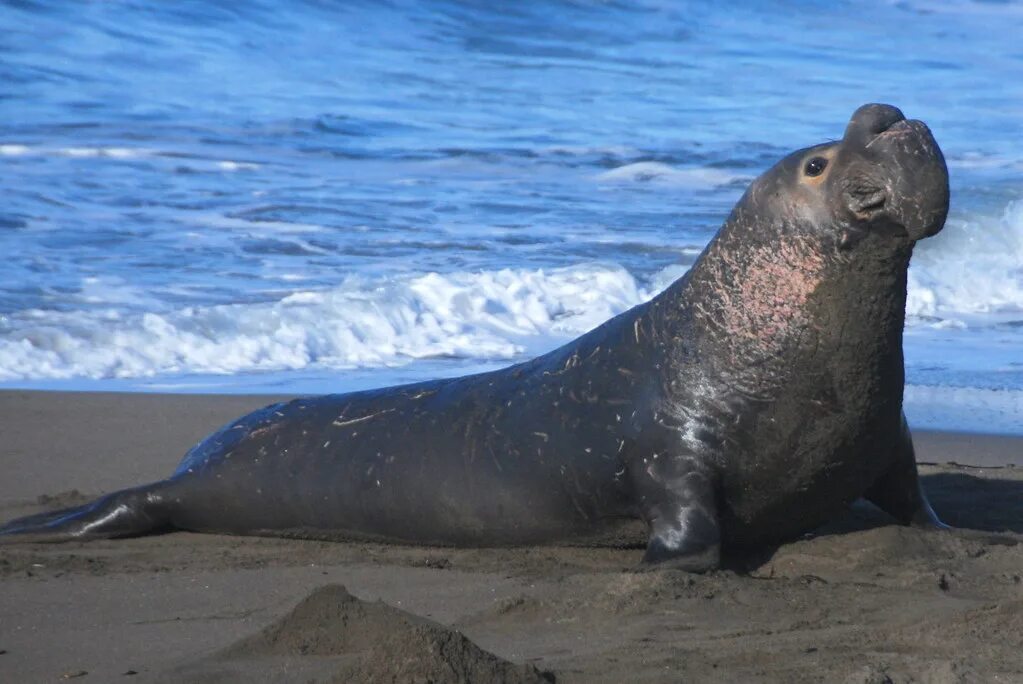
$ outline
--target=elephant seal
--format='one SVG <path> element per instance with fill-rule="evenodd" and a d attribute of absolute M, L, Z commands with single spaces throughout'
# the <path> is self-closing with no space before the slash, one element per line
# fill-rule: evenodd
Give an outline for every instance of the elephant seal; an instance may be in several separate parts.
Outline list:
<path fill-rule="evenodd" d="M 305 398 L 266 407 L 227 425 L 188 452 L 176 472 L 165 481 L 113 493 L 81 507 L 22 518 L 0 527 L 0 540 L 51 541 L 120 537 L 173 529 L 240 534 L 369 539 L 439 545 L 517 545 L 564 542 L 603 534 L 625 520 L 640 518 L 650 526 L 645 561 L 699 571 L 717 566 L 721 548 L 775 543 L 813 529 L 864 496 L 903 523 L 941 526 L 919 485 L 910 434 L 902 412 L 904 377 L 902 342 L 908 264 L 915 242 L 939 232 L 946 218 L 949 194 L 946 164 L 928 128 L 889 105 L 869 104 L 855 111 L 841 140 L 795 151 L 754 181 L 690 271 L 664 292 L 546 355 L 498 371 L 369 391 Z"/>

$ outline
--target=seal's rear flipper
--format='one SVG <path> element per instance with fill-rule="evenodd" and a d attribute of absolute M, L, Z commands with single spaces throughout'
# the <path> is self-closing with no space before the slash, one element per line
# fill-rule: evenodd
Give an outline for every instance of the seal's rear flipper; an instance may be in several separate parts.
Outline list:
<path fill-rule="evenodd" d="M 123 490 L 107 495 L 85 505 L 23 517 L 0 525 L 0 544 L 18 542 L 59 542 L 106 538 L 129 537 L 166 530 L 172 528 L 169 503 L 161 492 L 168 483 L 163 482 L 136 488 Z"/>

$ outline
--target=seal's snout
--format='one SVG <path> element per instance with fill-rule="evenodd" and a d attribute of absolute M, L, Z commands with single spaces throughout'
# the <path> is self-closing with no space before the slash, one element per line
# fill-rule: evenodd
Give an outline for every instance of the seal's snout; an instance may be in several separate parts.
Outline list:
<path fill-rule="evenodd" d="M 858 142 L 865 145 L 878 135 L 886 131 L 898 122 L 906 120 L 904 114 L 897 108 L 890 105 L 873 103 L 864 105 L 856 110 L 850 120 L 844 136 L 846 142 Z"/>
<path fill-rule="evenodd" d="M 851 157 L 859 157 L 858 172 L 847 180 L 845 195 L 849 210 L 860 219 L 887 230 L 888 234 L 903 235 L 914 241 L 936 234 L 943 226 L 948 211 L 949 193 L 947 169 L 943 155 L 928 127 L 921 121 L 907 119 L 898 108 L 884 104 L 868 104 L 856 109 L 849 123 L 843 141 L 843 146 Z"/>

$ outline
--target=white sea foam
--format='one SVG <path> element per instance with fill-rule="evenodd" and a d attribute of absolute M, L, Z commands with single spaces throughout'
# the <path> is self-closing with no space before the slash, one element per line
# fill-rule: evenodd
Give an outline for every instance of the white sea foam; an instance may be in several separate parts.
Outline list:
<path fill-rule="evenodd" d="M 25 311 L 8 317 L 0 344 L 0 379 L 140 377 L 176 373 L 234 373 L 243 371 L 299 369 L 314 366 L 337 368 L 393 365 L 429 357 L 455 357 L 479 359 L 513 359 L 533 348 L 540 338 L 548 344 L 580 333 L 649 296 L 624 269 L 616 266 L 586 265 L 547 271 L 507 270 L 480 273 L 426 274 L 403 280 L 379 281 L 352 279 L 329 291 L 297 292 L 275 302 L 190 308 L 166 314 L 128 313 L 115 309 L 68 312 Z"/>
<path fill-rule="evenodd" d="M 977 217 L 950 220 L 943 231 L 936 237 L 920 243 L 916 250 L 909 275 L 909 294 L 906 312 L 911 316 L 938 318 L 946 324 L 960 322 L 961 314 L 990 314 L 1023 312 L 1023 201 L 1009 203 L 1000 217 Z"/>
<path fill-rule="evenodd" d="M 255 170 L 260 168 L 259 164 L 247 162 L 240 162 L 227 160 L 217 162 L 218 168 L 228 171 L 251 170 Z"/>
<path fill-rule="evenodd" d="M 597 179 L 604 182 L 654 182 L 689 187 L 705 187 L 710 188 L 722 186 L 741 179 L 748 179 L 748 176 L 713 168 L 679 168 L 660 162 L 645 161 L 627 164 L 598 174 Z"/>
<path fill-rule="evenodd" d="M 316 224 L 267 220 L 252 221 L 240 218 L 225 216 L 221 214 L 205 214 L 193 218 L 194 222 L 210 227 L 234 230 L 252 235 L 277 237 L 283 234 L 319 233 L 327 230 L 324 226 Z"/>
<path fill-rule="evenodd" d="M 662 291 L 688 271 L 696 254 L 688 255 L 687 263 L 672 264 L 660 270 L 651 277 L 649 287 L 651 294 L 657 293 Z"/>
<path fill-rule="evenodd" d="M 28 146 L 17 144 L 0 144 L 0 155 L 7 156 L 19 156 L 28 154 L 32 151 Z"/>
<path fill-rule="evenodd" d="M 81 157 L 108 157 L 118 159 L 131 159 L 151 156 L 153 151 L 140 148 L 106 147 L 69 147 L 56 149 L 56 153 L 63 156 L 83 158 Z M 45 154 L 47 150 L 40 150 L 40 152 Z"/>
<path fill-rule="evenodd" d="M 634 147 L 623 145 L 591 146 L 583 145 L 560 145 L 543 148 L 538 148 L 538 151 L 545 153 L 570 156 L 590 156 L 595 155 L 625 157 L 638 155 L 642 152 Z"/>
<path fill-rule="evenodd" d="M 155 149 L 108 146 L 80 146 L 68 147 L 34 146 L 12 143 L 0 144 L 0 156 L 21 156 L 62 157 L 76 159 L 98 159 L 127 160 L 161 158 L 169 160 L 178 167 L 201 171 L 217 170 L 226 171 L 241 171 L 258 170 L 262 165 L 257 163 L 244 161 L 195 158 L 184 158 L 175 153 Z"/>
<path fill-rule="evenodd" d="M 158 151 L 146 148 L 137 148 L 106 146 L 86 146 L 64 147 L 43 146 L 9 143 L 0 145 L 0 156 L 51 156 L 77 158 L 97 158 L 132 159 L 155 156 L 162 154 Z"/>

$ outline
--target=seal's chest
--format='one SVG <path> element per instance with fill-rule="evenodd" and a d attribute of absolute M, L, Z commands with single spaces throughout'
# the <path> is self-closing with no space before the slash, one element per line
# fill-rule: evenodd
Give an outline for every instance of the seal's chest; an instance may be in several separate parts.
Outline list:
<path fill-rule="evenodd" d="M 901 414 L 897 405 L 880 405 L 865 407 L 836 404 L 819 405 L 807 400 L 800 402 L 777 402 L 758 416 L 752 429 L 729 460 L 724 487 L 724 504 L 731 520 L 732 534 L 738 538 L 781 539 L 808 531 L 832 518 L 864 493 L 888 466 L 892 447 L 899 433 Z"/>

